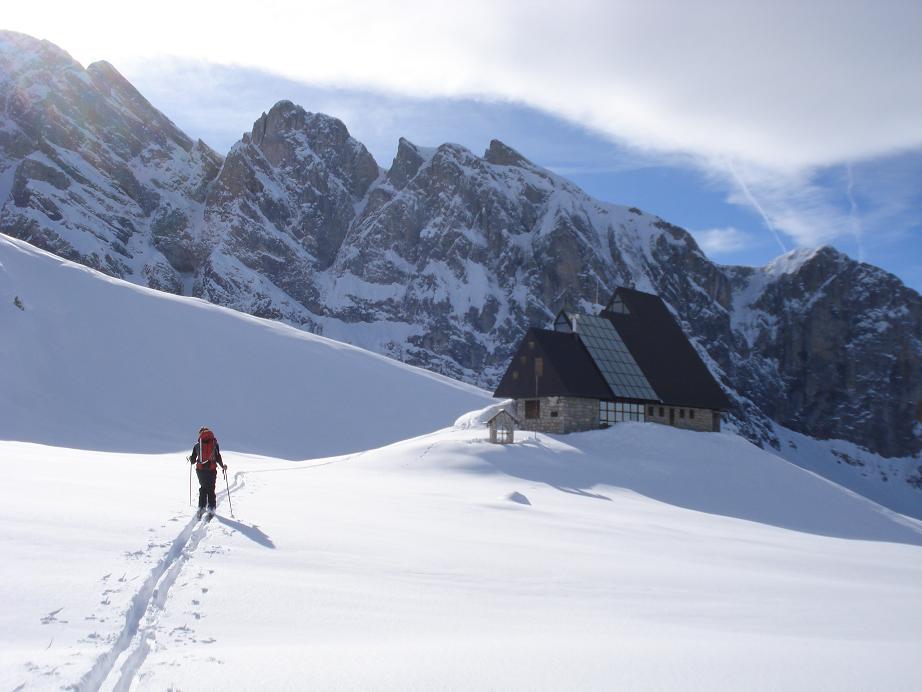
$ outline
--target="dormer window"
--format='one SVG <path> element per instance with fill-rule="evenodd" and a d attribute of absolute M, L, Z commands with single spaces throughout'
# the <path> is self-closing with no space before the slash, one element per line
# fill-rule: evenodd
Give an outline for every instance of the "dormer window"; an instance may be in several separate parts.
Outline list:
<path fill-rule="evenodd" d="M 554 330 L 558 332 L 568 333 L 572 333 L 572 326 L 568 317 L 565 312 L 561 311 L 558 315 L 554 323 Z"/>
<path fill-rule="evenodd" d="M 630 311 L 619 296 L 616 294 L 606 308 L 606 311 L 618 314 L 630 314 Z"/>

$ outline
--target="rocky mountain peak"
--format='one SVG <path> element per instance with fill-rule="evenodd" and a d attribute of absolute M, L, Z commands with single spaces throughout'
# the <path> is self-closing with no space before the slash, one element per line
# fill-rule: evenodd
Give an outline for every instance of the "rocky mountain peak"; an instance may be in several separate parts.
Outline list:
<path fill-rule="evenodd" d="M 7 74 L 25 69 L 34 68 L 50 69 L 57 68 L 74 69 L 82 71 L 80 64 L 61 48 L 46 40 L 41 40 L 18 32 L 6 30 L 0 30 L 0 63 Z"/>
<path fill-rule="evenodd" d="M 395 189 L 400 190 L 417 174 L 420 168 L 427 158 L 416 145 L 401 136 L 398 142 L 398 148 L 390 168 L 386 176 L 387 180 Z"/>
<path fill-rule="evenodd" d="M 471 182 L 479 180 L 480 174 L 486 173 L 486 166 L 484 160 L 462 145 L 454 143 L 444 143 L 432 150 L 430 164 L 427 170 L 433 178 L 447 184 L 465 187 Z"/>
<path fill-rule="evenodd" d="M 254 123 L 248 140 L 261 148 L 266 139 L 302 129 L 306 112 L 288 100 L 282 100 L 273 105 L 268 112 L 264 112 Z"/>
<path fill-rule="evenodd" d="M 272 167 L 297 167 L 311 159 L 319 160 L 337 177 L 341 179 L 352 194 L 357 197 L 362 197 L 379 174 L 378 164 L 364 146 L 352 137 L 340 119 L 325 114 L 308 112 L 302 107 L 287 100 L 281 100 L 255 122 L 247 140 L 256 146 Z"/>
<path fill-rule="evenodd" d="M 164 116 L 151 105 L 140 93 L 112 64 L 106 61 L 98 61 L 91 64 L 86 68 L 86 72 L 99 90 L 107 96 L 116 97 L 136 107 L 141 105 L 148 115 L 154 114 L 166 120 Z"/>
<path fill-rule="evenodd" d="M 115 67 L 107 61 L 102 60 L 92 63 L 86 67 L 86 71 L 101 83 L 106 83 L 132 93 L 139 93 L 131 83 L 121 75 Z"/>
<path fill-rule="evenodd" d="M 534 165 L 526 158 L 514 149 L 497 139 L 492 139 L 483 157 L 487 162 L 497 165 L 525 167 L 530 167 Z"/>
<path fill-rule="evenodd" d="M 811 263 L 827 264 L 837 262 L 848 258 L 837 250 L 827 245 L 811 248 L 797 248 L 777 257 L 765 266 L 764 271 L 770 275 L 777 276 L 798 272 L 804 266 Z"/>
<path fill-rule="evenodd" d="M 480 160 L 470 149 L 460 144 L 448 142 L 440 145 L 435 148 L 433 157 L 450 158 L 462 161 Z"/>
<path fill-rule="evenodd" d="M 142 123 L 146 129 L 154 135 L 160 145 L 164 145 L 170 140 L 187 152 L 192 150 L 194 142 L 171 121 L 158 110 L 112 65 L 106 61 L 97 61 L 87 66 L 86 71 L 98 91 Z"/>

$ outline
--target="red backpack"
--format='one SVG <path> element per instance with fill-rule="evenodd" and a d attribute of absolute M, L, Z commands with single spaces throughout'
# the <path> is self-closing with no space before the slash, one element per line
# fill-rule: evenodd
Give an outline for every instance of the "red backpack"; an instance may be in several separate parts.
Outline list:
<path fill-rule="evenodd" d="M 211 430 L 207 428 L 200 433 L 199 440 L 199 458 L 196 467 L 200 469 L 208 468 L 212 470 L 216 469 L 215 457 L 215 453 L 217 441 L 215 435 Z"/>

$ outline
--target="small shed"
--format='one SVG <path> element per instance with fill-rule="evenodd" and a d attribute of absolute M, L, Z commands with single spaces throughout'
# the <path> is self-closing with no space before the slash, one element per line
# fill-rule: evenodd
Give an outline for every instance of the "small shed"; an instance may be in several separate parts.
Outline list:
<path fill-rule="evenodd" d="M 515 428 L 518 423 L 517 419 L 505 409 L 501 409 L 487 421 L 490 432 L 490 442 L 496 444 L 509 444 L 514 442 L 514 432 Z"/>

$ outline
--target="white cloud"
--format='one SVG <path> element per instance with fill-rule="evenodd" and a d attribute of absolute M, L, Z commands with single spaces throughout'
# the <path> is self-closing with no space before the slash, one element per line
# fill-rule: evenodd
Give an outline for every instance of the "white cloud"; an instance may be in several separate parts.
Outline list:
<path fill-rule="evenodd" d="M 219 63 L 251 66 L 312 83 L 377 89 L 419 96 L 485 96 L 522 102 L 594 128 L 617 140 L 659 151 L 685 152 L 709 158 L 722 157 L 777 170 L 800 169 L 871 157 L 922 145 L 922 91 L 916 82 L 922 71 L 922 4 L 915 2 L 750 2 L 727 0 L 704 3 L 585 0 L 498 3 L 486 0 L 450 4 L 419 0 L 390 3 L 368 0 L 316 0 L 312 2 L 194 3 L 164 0 L 131 16 L 122 1 L 17 3 L 4 8 L 4 25 L 53 40 L 83 61 L 107 59 L 118 66 L 164 54 Z"/>
<path fill-rule="evenodd" d="M 725 227 L 723 228 L 715 228 L 692 232 L 693 236 L 703 251 L 709 255 L 727 255 L 745 249 L 754 241 L 752 236 L 734 227 Z"/>

